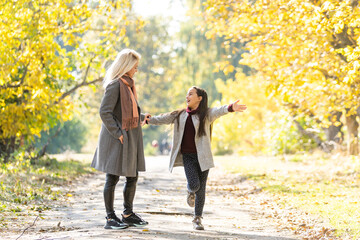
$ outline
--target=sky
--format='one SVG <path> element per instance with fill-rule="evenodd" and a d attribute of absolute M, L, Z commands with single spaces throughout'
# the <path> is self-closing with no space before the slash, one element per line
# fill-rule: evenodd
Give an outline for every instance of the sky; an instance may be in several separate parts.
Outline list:
<path fill-rule="evenodd" d="M 186 5 L 185 7 L 186 1 L 184 0 L 133 0 L 133 10 L 137 13 L 145 18 L 156 15 L 161 15 L 167 17 L 172 16 L 174 20 L 169 23 L 169 29 L 170 33 L 175 32 L 179 30 L 179 22 L 185 20 L 186 14 Z"/>

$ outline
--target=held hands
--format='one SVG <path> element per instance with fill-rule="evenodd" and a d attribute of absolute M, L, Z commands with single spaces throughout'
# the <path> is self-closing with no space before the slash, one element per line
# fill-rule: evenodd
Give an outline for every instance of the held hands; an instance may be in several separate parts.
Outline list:
<path fill-rule="evenodd" d="M 241 100 L 237 100 L 233 103 L 233 107 L 232 105 L 234 111 L 237 112 L 242 112 L 246 110 L 247 108 L 247 106 L 243 104 L 239 104 L 237 103 Z"/>
<path fill-rule="evenodd" d="M 151 115 L 147 113 L 146 112 L 144 121 L 141 122 L 141 126 L 143 126 L 148 122 L 151 117 Z M 119 139 L 122 145 L 123 143 L 123 135 L 119 137 Z"/>
<path fill-rule="evenodd" d="M 145 117 L 144 120 L 141 124 L 141 126 L 145 126 L 143 125 L 147 124 L 151 117 L 151 114 L 145 113 Z"/>

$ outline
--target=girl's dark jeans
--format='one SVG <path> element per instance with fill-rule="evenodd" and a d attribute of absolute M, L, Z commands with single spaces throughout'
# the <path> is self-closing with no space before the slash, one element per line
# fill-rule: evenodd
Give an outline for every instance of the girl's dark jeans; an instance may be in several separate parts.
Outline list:
<path fill-rule="evenodd" d="M 110 215 L 114 213 L 114 199 L 115 193 L 114 195 L 116 184 L 117 184 L 119 180 L 119 176 L 114 175 L 110 174 L 106 174 L 106 180 L 103 193 L 106 211 L 107 214 Z M 124 186 L 123 193 L 123 197 L 124 201 L 123 203 L 124 207 L 123 214 L 126 215 L 133 213 L 133 202 L 136 190 L 137 181 L 138 179 L 138 175 L 135 177 L 126 177 L 126 180 Z"/>
<path fill-rule="evenodd" d="M 200 166 L 198 161 L 198 157 L 196 153 L 183 153 L 183 161 L 185 173 L 188 182 L 187 187 L 189 192 L 194 192 L 196 197 L 195 200 L 195 216 L 202 216 L 204 206 L 205 202 L 206 184 L 209 170 L 201 171 Z"/>

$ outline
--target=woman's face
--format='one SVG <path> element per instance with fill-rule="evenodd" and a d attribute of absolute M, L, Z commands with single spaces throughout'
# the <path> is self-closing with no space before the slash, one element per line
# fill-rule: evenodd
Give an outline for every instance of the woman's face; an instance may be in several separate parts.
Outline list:
<path fill-rule="evenodd" d="M 128 76 L 132 78 L 137 71 L 138 65 L 138 61 L 130 71 L 126 73 Z"/>
<path fill-rule="evenodd" d="M 196 89 L 192 88 L 190 88 L 186 96 L 186 102 L 188 107 L 193 110 L 198 108 L 199 105 L 202 99 L 202 97 L 197 95 Z"/>

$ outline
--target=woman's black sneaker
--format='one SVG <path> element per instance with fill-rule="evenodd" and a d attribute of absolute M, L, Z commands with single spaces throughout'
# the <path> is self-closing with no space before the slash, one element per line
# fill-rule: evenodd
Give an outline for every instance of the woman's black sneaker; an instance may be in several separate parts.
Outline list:
<path fill-rule="evenodd" d="M 133 212 L 130 216 L 126 217 L 122 216 L 122 221 L 130 226 L 134 226 L 139 227 L 144 226 L 148 224 L 148 222 L 142 219 L 138 214 L 134 213 Z"/>
<path fill-rule="evenodd" d="M 107 220 L 105 225 L 104 228 L 107 229 L 123 229 L 129 227 L 129 225 L 123 222 L 116 216 L 112 218 L 108 217 L 106 217 Z"/>

